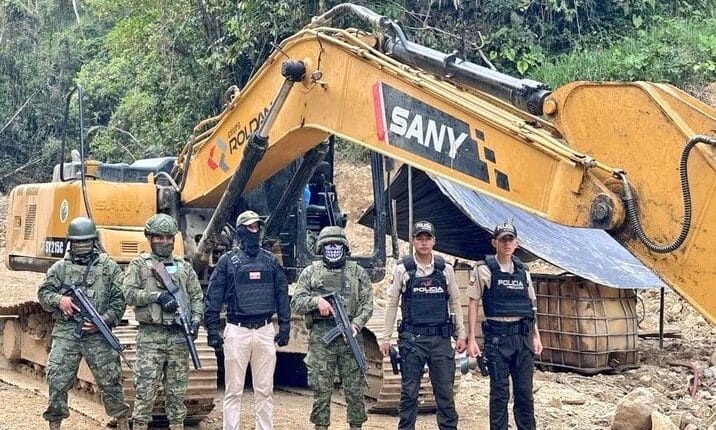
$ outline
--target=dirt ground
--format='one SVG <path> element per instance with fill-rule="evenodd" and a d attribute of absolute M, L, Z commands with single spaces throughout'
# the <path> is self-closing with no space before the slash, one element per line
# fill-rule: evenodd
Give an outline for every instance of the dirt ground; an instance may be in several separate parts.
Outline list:
<path fill-rule="evenodd" d="M 3 406 L 0 410 L 0 430 L 36 430 L 47 425 L 40 416 L 47 403 L 46 387 L 42 382 L 8 370 L 0 370 L 0 402 Z M 275 429 L 283 429 L 308 430 L 313 428 L 308 421 L 312 400 L 311 394 L 308 390 L 288 387 L 278 387 L 274 393 Z M 63 428 L 75 430 L 94 430 L 106 427 L 108 420 L 104 415 L 102 407 L 97 403 L 71 393 L 70 398 L 71 417 L 63 423 Z M 221 428 L 221 400 L 222 392 L 217 392 L 216 406 L 211 415 L 198 426 L 186 426 L 187 430 L 213 430 Z M 345 421 L 345 405 L 341 393 L 337 392 L 332 407 L 333 420 L 331 427 L 335 429 L 347 428 Z M 397 423 L 397 417 L 371 414 L 363 429 L 376 430 L 395 427 Z M 253 398 L 249 389 L 244 396 L 244 413 L 242 417 L 242 428 L 254 429 Z M 428 430 L 436 427 L 434 415 L 423 414 L 419 418 L 415 429 Z M 476 411 L 461 410 L 461 422 L 480 424 L 484 424 L 484 417 L 479 417 Z M 467 405 L 469 402 L 458 402 Z"/>
<path fill-rule="evenodd" d="M 689 304 L 674 293 L 667 290 L 664 310 L 667 332 L 678 336 L 665 339 L 663 350 L 655 337 L 639 338 L 639 368 L 618 373 L 584 376 L 569 372 L 550 372 L 536 371 L 534 393 L 538 428 L 546 430 L 589 430 L 610 428 L 619 400 L 637 387 L 648 388 L 654 395 L 656 408 L 671 419 L 676 428 L 690 430 L 716 430 L 716 328 L 710 324 Z M 41 416 L 47 402 L 47 390 L 44 382 L 7 368 L 7 363 L 0 359 L 0 430 L 33 430 L 46 426 Z M 369 168 L 341 161 L 337 169 L 337 189 L 343 210 L 349 214 L 348 233 L 354 255 L 370 252 L 372 230 L 354 224 L 371 201 Z M 460 418 L 460 428 L 488 429 L 487 418 L 488 379 L 473 373 L 462 377 L 456 397 L 456 403 Z M 275 429 L 311 430 L 311 426 L 308 421 L 312 400 L 309 390 L 293 387 L 278 387 L 275 393 Z M 34 300 L 36 287 L 43 275 L 23 272 L 10 272 L 3 264 L 0 268 L 0 307 Z M 108 422 L 101 405 L 71 392 L 70 396 L 71 414 L 63 428 L 77 430 L 92 430 L 104 428 Z M 654 332 L 658 329 L 659 291 L 639 292 L 640 331 Z M 187 429 L 202 430 L 221 428 L 221 392 L 217 392 L 214 411 L 199 425 Z M 336 393 L 332 407 L 334 429 L 346 429 L 345 406 L 340 393 Z M 370 414 L 365 429 L 396 428 L 398 419 L 393 416 Z M 244 396 L 243 428 L 253 429 L 253 400 L 249 390 Z M 0 258 L 4 257 L 6 197 L 0 199 Z M 420 414 L 416 428 L 420 430 L 437 429 L 434 414 Z M 693 365 L 699 372 L 698 391 L 692 396 L 688 392 L 695 379 L 691 371 L 675 362 Z M 716 106 L 716 82 L 699 96 Z M 374 285 L 378 307 L 382 304 L 383 283 Z M 403 253 L 408 247 L 402 243 Z"/>

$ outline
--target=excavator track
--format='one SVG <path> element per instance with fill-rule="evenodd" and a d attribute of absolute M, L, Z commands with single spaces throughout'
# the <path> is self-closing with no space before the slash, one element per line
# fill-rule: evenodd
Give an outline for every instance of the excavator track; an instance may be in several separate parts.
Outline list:
<path fill-rule="evenodd" d="M 2 356 L 8 365 L 24 373 L 40 379 L 44 378 L 52 331 L 53 321 L 49 313 L 45 312 L 37 302 L 26 302 L 15 306 L 0 307 L 0 336 Z M 202 368 L 197 370 L 191 369 L 189 375 L 189 382 L 185 400 L 187 411 L 186 424 L 197 423 L 205 418 L 213 409 L 217 389 L 216 378 L 217 365 L 214 351 L 206 345 L 206 333 L 201 331 L 196 342 Z M 128 310 L 121 325 L 113 331 L 125 348 L 124 355 L 133 366 L 136 360 L 136 335 L 138 326 L 132 313 Z M 99 393 L 93 377 L 84 360 L 80 365 L 74 389 L 80 395 L 99 401 Z M 133 375 L 126 363 L 122 362 L 123 389 L 128 402 L 133 406 L 134 396 Z M 164 399 L 163 390 L 161 387 L 153 412 L 153 424 L 167 424 L 167 419 L 164 413 Z"/>

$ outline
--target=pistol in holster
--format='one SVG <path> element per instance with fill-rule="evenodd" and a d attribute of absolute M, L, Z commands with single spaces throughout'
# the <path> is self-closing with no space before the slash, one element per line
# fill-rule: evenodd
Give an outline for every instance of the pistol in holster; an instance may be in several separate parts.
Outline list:
<path fill-rule="evenodd" d="M 389 349 L 389 356 L 393 374 L 400 374 L 402 371 L 402 359 L 400 355 L 398 347 L 392 344 Z"/>

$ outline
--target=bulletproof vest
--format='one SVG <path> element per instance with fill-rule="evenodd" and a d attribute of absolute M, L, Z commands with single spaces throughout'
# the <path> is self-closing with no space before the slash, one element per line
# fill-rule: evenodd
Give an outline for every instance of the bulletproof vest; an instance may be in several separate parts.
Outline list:
<path fill-rule="evenodd" d="M 512 259 L 514 266 L 514 273 L 510 273 L 502 272 L 498 263 L 494 255 L 485 257 L 485 262 L 491 273 L 491 283 L 490 288 L 486 288 L 482 295 L 485 317 L 518 317 L 533 318 L 533 314 L 532 305 L 529 297 L 527 276 L 523 263 L 517 258 L 513 256 Z"/>
<path fill-rule="evenodd" d="M 237 250 L 231 257 L 231 261 L 234 268 L 234 299 L 238 316 L 259 316 L 264 317 L 272 315 L 276 309 L 274 295 L 274 278 L 273 267 L 271 263 L 271 254 L 261 249 L 255 257 L 250 256 L 242 250 Z"/>
<path fill-rule="evenodd" d="M 409 276 L 404 292 L 402 293 L 401 308 L 403 323 L 418 326 L 432 326 L 445 324 L 449 320 L 448 309 L 448 301 L 447 282 L 444 272 L 445 262 L 442 257 L 434 255 L 434 270 L 429 276 L 416 277 L 417 265 L 412 255 L 403 257 L 402 262 Z"/>

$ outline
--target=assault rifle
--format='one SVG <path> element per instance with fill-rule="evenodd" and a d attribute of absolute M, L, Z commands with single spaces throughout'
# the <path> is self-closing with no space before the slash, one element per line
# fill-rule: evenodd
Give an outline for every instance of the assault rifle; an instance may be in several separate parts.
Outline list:
<path fill-rule="evenodd" d="M 172 280 L 164 265 L 159 262 L 155 262 L 151 269 L 156 278 L 173 297 L 176 301 L 178 305 L 176 312 L 175 321 L 182 329 L 185 340 L 195 369 L 200 369 L 201 365 L 197 350 L 193 338 L 193 334 L 190 325 L 190 316 L 187 309 L 188 299 L 184 295 L 182 291 Z"/>
<path fill-rule="evenodd" d="M 336 293 L 331 293 L 322 297 L 331 304 L 334 311 L 333 315 L 336 326 L 326 333 L 323 337 L 323 341 L 328 345 L 340 335 L 344 337 L 360 371 L 364 384 L 368 385 L 367 377 L 366 373 L 369 367 L 367 363 L 363 352 L 356 339 L 353 335 L 353 327 L 347 315 L 340 297 Z"/>
<path fill-rule="evenodd" d="M 113 350 L 117 352 L 130 369 L 133 368 L 123 353 L 124 348 L 88 298 L 83 288 L 80 285 L 75 284 L 71 285 L 63 285 L 62 294 L 71 298 L 73 303 L 79 308 L 79 312 L 74 314 L 77 325 L 72 336 L 78 340 L 86 333 L 83 329 L 84 322 L 88 322 L 94 325 Z"/>

